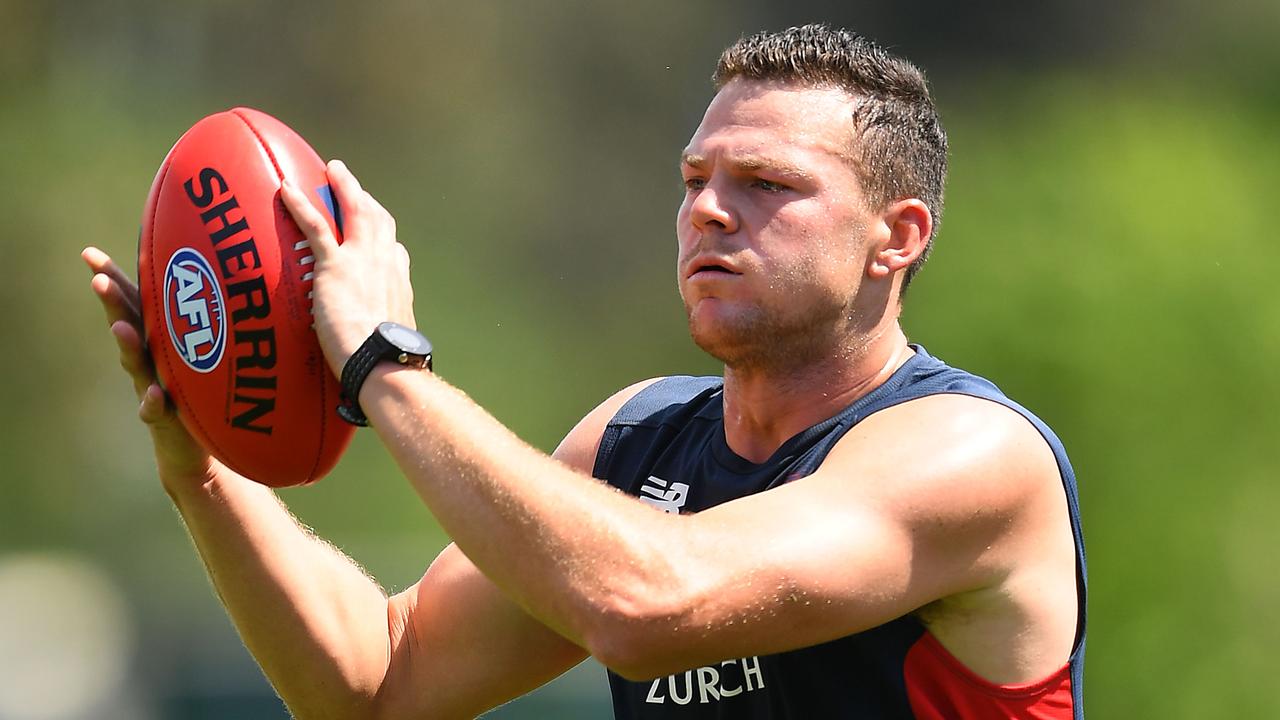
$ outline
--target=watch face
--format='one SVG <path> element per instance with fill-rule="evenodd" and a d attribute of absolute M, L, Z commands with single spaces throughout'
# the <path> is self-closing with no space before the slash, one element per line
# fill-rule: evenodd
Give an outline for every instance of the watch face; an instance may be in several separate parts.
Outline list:
<path fill-rule="evenodd" d="M 413 355 L 427 355 L 433 350 L 428 340 L 419 333 L 409 328 L 393 323 L 385 323 L 378 327 L 380 332 L 385 339 L 397 348 Z"/>

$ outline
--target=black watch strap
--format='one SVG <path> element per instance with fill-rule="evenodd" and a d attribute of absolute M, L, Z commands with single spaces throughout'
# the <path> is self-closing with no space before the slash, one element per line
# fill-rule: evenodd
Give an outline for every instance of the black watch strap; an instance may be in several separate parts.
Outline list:
<path fill-rule="evenodd" d="M 361 427 L 368 426 L 368 420 L 358 401 L 360 390 L 374 367 L 385 361 L 393 361 L 406 366 L 432 369 L 432 346 L 426 338 L 412 329 L 393 323 L 382 323 L 348 359 L 343 368 L 340 380 L 342 392 L 341 402 L 337 408 L 337 413 L 344 421 Z M 403 336 L 407 334 L 414 338 L 416 347 L 403 347 L 388 340 L 387 336 Z"/>

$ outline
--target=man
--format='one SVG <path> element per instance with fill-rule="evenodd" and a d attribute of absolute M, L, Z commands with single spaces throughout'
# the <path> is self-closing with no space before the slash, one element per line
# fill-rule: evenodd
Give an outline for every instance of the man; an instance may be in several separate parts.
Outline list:
<path fill-rule="evenodd" d="M 234 474 L 192 443 L 156 386 L 139 339 L 136 289 L 100 250 L 84 252 L 153 437 L 161 480 L 184 517 L 218 591 L 247 645 L 298 718 L 466 718 L 539 686 L 591 654 L 608 666 L 617 717 L 1079 718 L 1086 585 L 1073 477 L 1060 444 L 1045 426 L 985 381 L 947 366 L 908 342 L 897 321 L 902 293 L 927 254 L 940 212 L 947 143 L 919 70 L 852 33 L 811 26 L 739 40 L 719 60 L 716 95 L 680 160 L 686 191 L 677 219 L 679 284 L 694 341 L 725 364 L 724 378 L 666 378 L 627 387 L 584 417 L 549 459 L 520 441 L 461 393 L 429 372 L 383 361 L 353 387 L 352 410 L 366 417 L 453 540 L 414 587 L 390 598 L 344 556 L 300 527 L 268 489 Z M 339 376 L 383 320 L 413 326 L 407 255 L 394 238 L 394 221 L 337 161 L 328 173 L 346 214 L 346 241 L 338 246 L 318 210 L 293 187 L 282 198 L 315 248 L 315 327 L 331 367 Z"/>

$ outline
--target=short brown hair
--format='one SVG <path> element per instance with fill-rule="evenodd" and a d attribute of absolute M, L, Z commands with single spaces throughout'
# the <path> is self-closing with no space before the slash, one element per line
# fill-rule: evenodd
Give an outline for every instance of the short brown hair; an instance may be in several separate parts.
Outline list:
<path fill-rule="evenodd" d="M 859 100 L 853 115 L 855 138 L 852 149 L 856 171 L 869 202 L 878 208 L 903 198 L 917 197 L 928 206 L 933 217 L 933 230 L 920 257 L 905 271 L 903 291 L 926 260 L 941 221 L 947 160 L 947 139 L 922 72 L 911 63 L 884 50 L 869 39 L 851 31 L 813 24 L 775 32 L 764 32 L 738 40 L 721 54 L 713 78 L 717 90 L 736 78 L 794 83 L 806 86 L 837 86 Z"/>

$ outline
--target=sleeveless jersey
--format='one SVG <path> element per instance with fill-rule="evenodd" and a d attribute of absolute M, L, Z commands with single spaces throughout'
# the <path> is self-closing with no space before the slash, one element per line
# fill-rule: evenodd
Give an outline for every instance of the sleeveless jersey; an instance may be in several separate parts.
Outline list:
<path fill-rule="evenodd" d="M 638 683 L 608 673 L 617 720 L 706 718 L 811 720 L 816 718 L 990 720 L 1000 718 L 1083 719 L 1082 684 L 1086 611 L 1086 570 L 1075 477 L 1061 442 L 1043 422 L 983 378 L 949 366 L 914 345 L 915 354 L 884 383 L 836 415 L 790 438 L 764 464 L 749 463 L 729 449 L 723 433 L 722 378 L 677 376 L 663 379 L 640 391 L 619 410 L 604 430 L 593 475 L 667 512 L 695 512 L 807 476 L 819 466 L 835 443 L 855 424 L 879 410 L 925 396 L 944 393 L 969 395 L 999 403 L 1022 415 L 1040 432 L 1056 457 L 1068 506 L 1077 559 L 1078 632 L 1068 664 L 1046 679 L 1023 685 L 995 685 L 975 674 L 949 653 L 911 613 L 869 630 L 810 647 L 776 654 L 733 659 Z"/>

